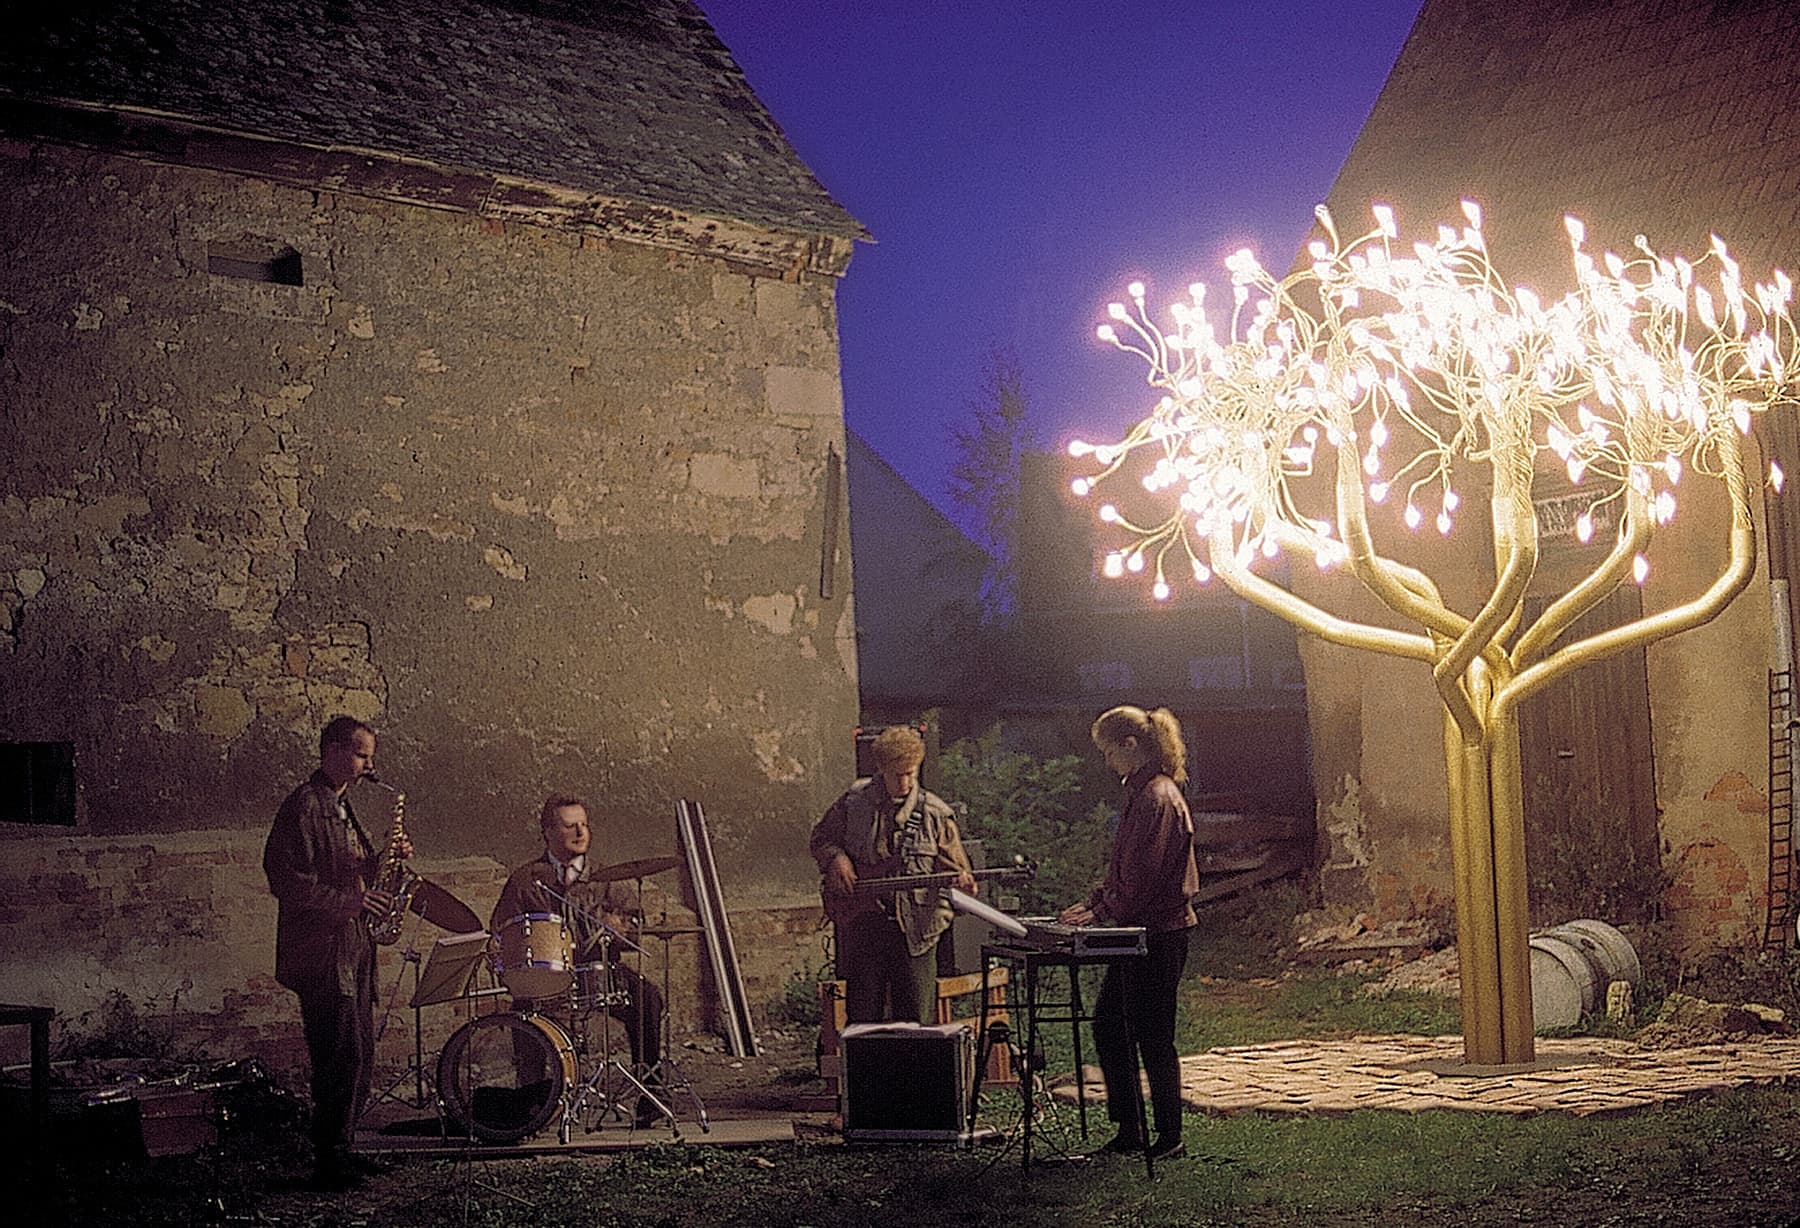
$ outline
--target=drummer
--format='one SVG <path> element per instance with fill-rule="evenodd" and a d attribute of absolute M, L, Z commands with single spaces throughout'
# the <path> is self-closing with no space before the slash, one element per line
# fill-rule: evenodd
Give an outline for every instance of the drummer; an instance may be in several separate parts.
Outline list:
<path fill-rule="evenodd" d="M 610 961 L 610 989 L 620 991 L 604 1009 L 622 1024 L 628 1038 L 633 1062 L 649 1073 L 646 1083 L 655 1088 L 661 1056 L 660 1043 L 665 1006 L 662 991 L 619 956 L 641 914 L 636 892 L 623 881 L 604 881 L 602 867 L 590 856 L 591 828 L 586 802 L 577 797 L 557 792 L 546 799 L 539 814 L 544 847 L 542 855 L 511 872 L 492 914 L 489 930 L 497 935 L 510 919 L 527 914 L 553 914 L 563 916 L 573 937 L 576 967 Z M 536 1001 L 514 998 L 514 1008 L 522 1012 L 561 1010 L 562 1000 Z M 642 1101 L 637 1108 L 641 1124 L 655 1117 L 654 1107 Z"/>

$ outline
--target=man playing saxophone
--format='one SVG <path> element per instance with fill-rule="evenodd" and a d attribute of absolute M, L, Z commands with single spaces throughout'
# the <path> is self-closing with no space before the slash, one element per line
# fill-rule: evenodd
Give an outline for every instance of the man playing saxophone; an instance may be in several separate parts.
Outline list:
<path fill-rule="evenodd" d="M 310 1065 L 315 1188 L 338 1190 L 352 1188 L 365 1173 L 350 1154 L 351 1134 L 369 1091 L 372 1076 L 375 949 L 369 927 L 388 918 L 394 902 L 392 893 L 372 886 L 385 856 L 403 861 L 412 854 L 411 842 L 398 830 L 385 854 L 374 849 L 352 810 L 348 795 L 351 784 L 373 775 L 376 735 L 368 725 L 350 716 L 336 716 L 320 732 L 318 768 L 281 803 L 266 842 L 263 863 L 270 890 L 277 900 L 276 981 L 297 994 Z"/>

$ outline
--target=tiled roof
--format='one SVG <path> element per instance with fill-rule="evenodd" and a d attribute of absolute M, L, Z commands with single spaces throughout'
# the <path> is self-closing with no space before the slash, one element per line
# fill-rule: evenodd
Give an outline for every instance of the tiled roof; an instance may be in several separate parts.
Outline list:
<path fill-rule="evenodd" d="M 1459 198 L 1470 195 L 1483 204 L 1490 245 L 1505 272 L 1518 265 L 1560 270 L 1568 264 L 1561 217 L 1570 212 L 1586 221 L 1592 246 L 1622 250 L 1641 232 L 1664 254 L 1703 254 L 1710 232 L 1722 236 L 1744 263 L 1746 276 L 1765 276 L 1772 264 L 1797 272 L 1800 241 L 1800 6 L 1790 0 L 1427 0 L 1373 111 L 1335 183 L 1329 200 L 1344 232 L 1366 230 L 1371 200 L 1395 204 L 1402 235 L 1431 238 L 1439 221 L 1460 224 Z"/>
<path fill-rule="evenodd" d="M 67 0 L 15 6 L 0 42 L 0 94 L 154 112 L 205 126 L 314 146 L 363 149 L 780 228 L 852 238 L 867 235 L 801 162 L 697 7 L 687 0 L 301 0 L 270 5 L 238 0 Z"/>

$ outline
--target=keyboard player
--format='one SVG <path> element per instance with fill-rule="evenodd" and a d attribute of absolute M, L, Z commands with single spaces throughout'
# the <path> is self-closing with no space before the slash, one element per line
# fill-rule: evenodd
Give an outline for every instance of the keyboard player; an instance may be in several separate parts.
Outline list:
<path fill-rule="evenodd" d="M 1094 1008 L 1093 1037 L 1107 1095 L 1107 1113 L 1119 1130 L 1100 1152 L 1136 1154 L 1148 1147 L 1154 1160 L 1183 1156 L 1179 1061 L 1175 1046 L 1176 998 L 1197 916 L 1190 903 L 1200 884 L 1193 852 L 1193 823 L 1181 788 L 1187 780 L 1185 747 L 1178 721 L 1165 707 L 1150 711 L 1122 705 L 1100 715 L 1090 733 L 1108 768 L 1123 779 L 1120 819 L 1104 879 L 1085 901 L 1062 910 L 1058 919 L 1067 925 L 1128 925 L 1146 928 L 1146 956 L 1109 964 Z M 1139 1054 L 1150 1088 L 1154 1142 L 1141 1137 Z"/>

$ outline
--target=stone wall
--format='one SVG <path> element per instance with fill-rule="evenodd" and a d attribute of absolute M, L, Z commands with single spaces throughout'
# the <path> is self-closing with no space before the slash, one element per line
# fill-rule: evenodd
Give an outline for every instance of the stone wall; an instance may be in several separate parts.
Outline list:
<path fill-rule="evenodd" d="M 625 242 L 587 228 L 535 226 L 41 144 L 0 141 L 0 651 L 0 741 L 68 741 L 76 747 L 77 830 L 0 830 L 9 877 L 0 946 L 9 997 L 43 992 L 71 1019 L 96 1009 L 111 988 L 256 1035 L 291 1012 L 267 978 L 272 916 L 254 861 L 276 804 L 315 765 L 317 728 L 343 711 L 377 726 L 382 773 L 408 790 L 407 822 L 423 863 L 474 883 L 536 852 L 536 807 L 551 789 L 588 795 L 605 860 L 675 853 L 674 800 L 703 801 L 728 902 L 781 916 L 811 896 L 806 830 L 851 774 L 857 696 L 846 516 L 826 514 L 826 457 L 844 446 L 833 275 L 763 267 L 690 249 Z M 786 963 L 759 948 L 744 958 L 753 993 L 785 977 Z M 382 794 L 358 802 L 376 838 L 386 823 Z"/>
<path fill-rule="evenodd" d="M 0 978 L 8 1001 L 54 1005 L 53 1047 L 60 1052 L 113 1035 L 184 1060 L 222 1061 L 252 1055 L 289 1078 L 305 1067 L 296 998 L 272 979 L 275 909 L 261 872 L 262 834 L 240 832 L 182 832 L 141 839 L 74 837 L 10 842 L 0 870 Z M 817 899 L 760 907 L 728 907 L 747 1000 L 759 1028 L 790 979 L 822 965 Z M 397 944 L 377 949 L 378 1067 L 389 1080 L 408 1067 L 414 1056 L 413 979 L 443 931 L 410 917 Z M 673 937 L 667 943 L 671 1029 L 676 1042 L 724 1034 L 708 958 L 698 933 Z M 415 869 L 488 917 L 507 870 L 489 857 L 419 858 Z M 504 1007 L 505 995 L 421 1007 L 420 1046 L 428 1065 L 469 1015 Z M 646 880 L 643 903 L 654 926 L 697 929 L 682 871 Z M 0 1037 L 0 1064 L 26 1061 L 26 1031 L 12 1028 Z M 642 972 L 662 983 L 664 942 L 653 938 L 643 942 Z M 496 985 L 485 959 L 475 975 L 478 989 Z"/>

